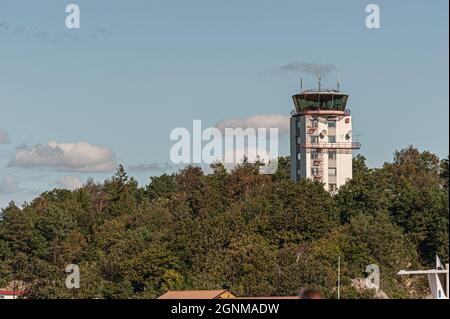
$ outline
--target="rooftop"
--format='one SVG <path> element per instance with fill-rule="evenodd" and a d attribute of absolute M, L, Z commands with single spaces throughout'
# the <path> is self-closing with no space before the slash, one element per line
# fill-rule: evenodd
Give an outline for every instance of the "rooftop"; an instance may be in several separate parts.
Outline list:
<path fill-rule="evenodd" d="M 260 297 L 238 297 L 234 295 L 234 294 L 227 290 L 189 290 L 187 291 L 170 291 L 160 296 L 158 299 L 230 299 L 228 298 L 237 299 L 299 299 L 299 296 L 280 296 L 264 297 L 266 296 Z"/>
<path fill-rule="evenodd" d="M 193 290 L 191 291 L 169 291 L 159 297 L 158 299 L 215 299 L 230 298 L 234 298 L 235 296 L 227 290 Z"/>

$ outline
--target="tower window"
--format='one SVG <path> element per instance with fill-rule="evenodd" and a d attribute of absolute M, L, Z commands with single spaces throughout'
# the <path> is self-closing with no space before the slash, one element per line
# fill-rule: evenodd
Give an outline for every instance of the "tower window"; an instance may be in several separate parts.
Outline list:
<path fill-rule="evenodd" d="M 318 143 L 318 136 L 311 136 L 311 143 Z"/>
<path fill-rule="evenodd" d="M 328 142 L 331 143 L 336 143 L 336 136 L 328 136 Z"/>
<path fill-rule="evenodd" d="M 331 176 L 336 176 L 336 168 L 329 168 L 328 171 L 328 175 Z"/>
<path fill-rule="evenodd" d="M 316 120 L 312 120 L 312 127 L 314 128 L 318 128 L 318 121 Z"/>
<path fill-rule="evenodd" d="M 334 120 L 328 120 L 328 127 L 331 128 L 335 128 L 336 126 L 336 121 Z"/>
<path fill-rule="evenodd" d="M 319 159 L 319 152 L 315 151 L 312 151 L 311 154 L 311 159 L 315 160 Z"/>
<path fill-rule="evenodd" d="M 337 185 L 335 184 L 329 184 L 328 188 L 329 190 L 329 192 L 335 192 L 337 189 Z"/>
<path fill-rule="evenodd" d="M 329 151 L 328 153 L 328 157 L 329 159 L 333 159 L 335 160 L 337 156 L 336 151 Z"/>
<path fill-rule="evenodd" d="M 318 176 L 319 174 L 319 168 L 317 167 L 312 167 L 311 170 L 311 174 L 314 176 Z"/>

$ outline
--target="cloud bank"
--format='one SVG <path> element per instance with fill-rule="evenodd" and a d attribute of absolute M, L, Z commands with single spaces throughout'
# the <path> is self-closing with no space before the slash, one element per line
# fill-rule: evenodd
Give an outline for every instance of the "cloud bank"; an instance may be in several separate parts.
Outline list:
<path fill-rule="evenodd" d="M 10 176 L 5 176 L 7 177 L 4 177 L 0 184 L 0 194 L 12 194 L 16 192 L 17 192 L 18 188 L 17 183 L 14 177 Z"/>
<path fill-rule="evenodd" d="M 149 171 L 162 172 L 175 169 L 174 168 L 174 167 L 168 163 L 160 163 L 154 162 L 154 163 L 131 165 L 128 168 L 129 171 L 134 172 L 145 172 Z"/>
<path fill-rule="evenodd" d="M 275 113 L 270 114 L 262 114 L 256 115 L 246 118 L 234 118 L 226 119 L 217 123 L 215 127 L 223 131 L 227 128 L 243 128 L 241 129 L 253 128 L 257 129 L 258 128 L 278 128 L 279 134 L 288 134 L 290 130 L 289 117 L 281 114 Z"/>
<path fill-rule="evenodd" d="M 321 64 L 323 63 L 313 63 L 294 61 L 287 64 L 279 66 L 275 69 L 279 72 L 288 72 L 303 73 L 315 75 L 319 74 L 324 77 L 328 75 L 332 71 L 338 70 L 333 64 L 329 63 Z"/>
<path fill-rule="evenodd" d="M 61 186 L 63 188 L 70 190 L 74 190 L 83 187 L 83 183 L 82 182 L 78 177 L 72 176 L 65 176 L 57 180 L 57 185 Z"/>
<path fill-rule="evenodd" d="M 0 31 L 7 32 L 16 36 L 26 39 L 33 39 L 42 40 L 55 43 L 66 40 L 78 40 L 82 38 L 80 36 L 76 36 L 69 32 L 58 32 L 60 33 L 51 32 L 35 29 L 26 28 L 16 25 L 10 23 L 5 21 L 0 20 Z M 86 35 L 89 39 L 93 40 L 106 39 L 112 37 L 112 31 L 105 27 L 99 27 L 88 35 Z"/>
<path fill-rule="evenodd" d="M 8 144 L 10 141 L 8 134 L 4 130 L 0 129 L 0 144 Z"/>
<path fill-rule="evenodd" d="M 109 172 L 114 170 L 115 166 L 115 158 L 111 149 L 98 146 L 84 142 L 74 143 L 58 143 L 54 141 L 50 141 L 47 145 L 37 144 L 29 147 L 25 146 L 17 148 L 15 158 L 9 162 L 8 167 L 29 168 L 47 168 L 62 171 L 87 172 Z"/>

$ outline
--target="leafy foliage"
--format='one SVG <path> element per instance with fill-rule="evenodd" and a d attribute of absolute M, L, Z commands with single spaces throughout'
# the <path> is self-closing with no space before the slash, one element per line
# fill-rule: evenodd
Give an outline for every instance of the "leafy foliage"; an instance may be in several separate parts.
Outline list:
<path fill-rule="evenodd" d="M 43 298 L 155 298 L 168 290 L 183 289 L 219 289 L 226 283 L 236 294 L 246 296 L 295 295 L 303 288 L 314 287 L 321 289 L 327 297 L 336 298 L 337 261 L 340 256 L 344 298 L 372 298 L 373 292 L 359 291 L 351 285 L 352 279 L 365 277 L 365 266 L 373 263 L 380 266 L 382 279 L 382 290 L 391 297 L 406 298 L 412 296 L 407 282 L 395 274 L 401 268 L 431 266 L 436 252 L 444 260 L 448 260 L 449 215 L 448 210 L 448 159 L 440 161 L 435 155 L 409 147 L 395 153 L 393 162 L 376 169 L 368 168 L 363 157 L 359 155 L 354 158 L 354 178 L 347 182 L 334 197 L 326 192 L 321 184 L 305 180 L 295 183 L 289 179 L 289 158 L 280 158 L 278 171 L 272 176 L 258 174 L 258 165 L 245 162 L 228 173 L 222 164 L 212 165 L 210 174 L 205 174 L 199 167 L 188 167 L 175 174 L 152 177 L 149 184 L 142 187 L 119 166 L 116 174 L 101 185 L 90 181 L 82 188 L 74 191 L 56 189 L 42 194 L 30 203 L 19 207 L 12 203 L 0 213 L 0 287 L 12 280 L 22 280 L 29 285 L 28 297 Z M 73 290 L 65 288 L 65 266 L 72 263 L 79 265 L 81 273 L 81 288 Z"/>

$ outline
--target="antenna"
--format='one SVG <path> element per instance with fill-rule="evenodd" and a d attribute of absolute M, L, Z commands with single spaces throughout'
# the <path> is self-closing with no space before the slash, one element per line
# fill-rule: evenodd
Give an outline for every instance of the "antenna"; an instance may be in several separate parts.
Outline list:
<path fill-rule="evenodd" d="M 340 90 L 340 83 L 341 85 L 340 80 L 339 74 L 337 74 L 337 80 L 336 78 L 337 84 L 337 89 L 338 93 Z"/>
<path fill-rule="evenodd" d="M 303 79 L 301 75 L 300 80 L 300 92 L 304 91 L 303 90 Z"/>
<path fill-rule="evenodd" d="M 318 89 L 320 93 L 321 90 L 321 77 L 320 73 L 317 74 L 318 84 Z"/>

